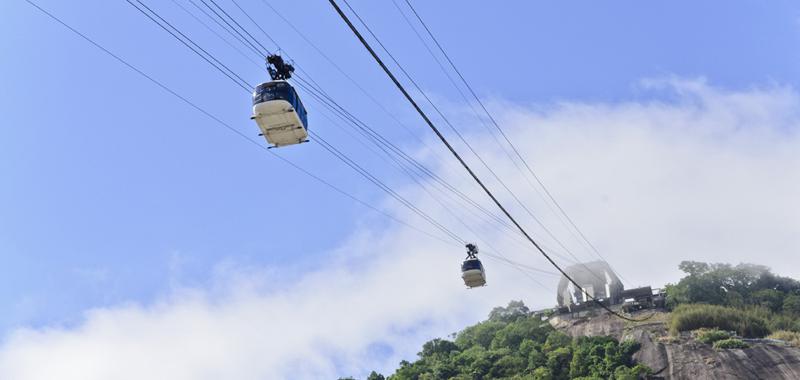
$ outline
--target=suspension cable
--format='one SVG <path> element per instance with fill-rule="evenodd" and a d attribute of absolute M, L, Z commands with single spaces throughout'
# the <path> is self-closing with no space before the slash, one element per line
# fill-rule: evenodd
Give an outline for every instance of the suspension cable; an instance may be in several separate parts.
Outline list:
<path fill-rule="evenodd" d="M 242 78 L 225 65 L 223 64 L 212 55 L 178 30 L 168 22 L 160 17 L 142 2 L 137 0 L 139 4 L 157 17 L 163 22 L 169 26 L 169 28 L 157 20 L 143 9 L 135 4 L 130 0 L 124 0 L 171 35 L 176 39 L 226 76 L 239 86 L 248 91 L 251 86 Z"/>
<path fill-rule="evenodd" d="M 426 100 L 436 112 L 444 121 L 447 126 L 452 130 L 459 139 L 489 172 L 513 198 L 516 202 L 537 224 L 554 242 L 566 252 L 598 280 L 606 281 L 584 264 L 577 257 L 525 204 L 497 174 L 455 127 L 424 91 L 391 53 L 366 23 L 350 5 L 347 0 L 342 0 L 345 4 L 353 13 L 370 34 L 416 89 Z"/>
<path fill-rule="evenodd" d="M 403 158 L 407 160 L 410 158 L 415 165 L 424 169 L 430 174 L 433 174 L 438 181 L 442 182 L 440 178 L 422 166 L 415 160 L 411 158 L 401 150 L 382 136 L 365 124 L 356 118 L 329 96 L 320 87 L 312 77 L 308 79 L 313 83 L 308 83 L 300 76 L 296 74 L 296 79 L 304 83 L 326 99 L 318 99 L 330 107 L 327 102 L 332 103 L 339 110 L 333 110 L 338 113 L 343 112 L 348 120 L 361 130 L 367 128 L 372 136 L 366 136 L 376 142 L 387 146 L 398 154 Z M 240 6 L 235 0 L 231 0 L 242 13 L 271 41 L 280 49 L 280 45 L 249 15 L 247 11 Z M 212 0 L 209 1 L 214 2 L 215 6 L 221 11 L 245 33 L 252 39 L 258 43 L 258 41 L 244 27 Z M 491 213 L 490 215 L 492 216 L 501 223 L 507 225 L 507 227 L 513 229 L 513 227 L 506 224 L 505 220 L 498 217 Z M 277 14 L 288 23 L 288 21 L 273 7 L 265 1 L 262 1 L 267 5 Z M 487 212 L 485 208 L 474 202 L 468 198 L 466 199 L 470 201 L 480 209 Z M 577 261 L 573 261 L 574 264 L 579 261 L 571 252 L 567 252 Z M 448 184 L 447 184 L 451 189 L 456 191 L 459 194 L 464 195 L 459 191 Z M 314 92 L 307 88 L 305 89 L 314 96 L 315 96 Z M 560 255 L 558 256 L 567 261 L 572 261 L 567 258 Z M 379 146 L 380 149 L 384 151 L 387 155 L 389 154 L 383 147 Z M 558 242 L 563 249 L 568 250 L 564 245 Z M 269 54 L 269 50 L 259 43 Z M 394 158 L 390 156 L 393 161 L 398 162 Z M 419 182 L 417 180 L 412 177 L 415 182 Z M 546 229 L 546 227 L 542 225 L 542 227 Z M 540 226 L 541 222 L 539 222 Z"/>
<path fill-rule="evenodd" d="M 275 158 L 337 192 L 366 207 L 394 221 L 431 238 L 446 243 L 450 242 L 417 227 L 389 213 L 378 208 L 340 188 L 280 155 L 266 148 L 262 145 L 182 95 L 114 53 L 60 19 L 31 0 L 25 0 L 30 5 L 92 45 L 163 90 L 212 120 L 217 124 L 264 151 L 271 154 Z M 489 257 L 511 265 L 521 271 L 535 271 L 546 274 L 555 274 L 550 272 L 515 262 L 504 257 L 498 257 L 490 253 L 484 253 Z M 536 283 L 545 288 L 542 284 L 531 277 Z"/>
<path fill-rule="evenodd" d="M 422 167 L 421 173 L 437 182 L 444 188 L 459 196 L 461 200 L 492 217 L 498 218 L 473 200 L 432 172 L 389 142 L 380 140 L 384 138 L 378 134 L 368 126 L 353 116 L 348 114 L 342 114 L 342 111 L 336 109 L 325 99 L 300 83 L 295 83 L 299 88 L 304 89 L 316 100 L 322 105 L 331 110 L 340 118 L 347 123 L 355 126 L 357 132 L 371 141 L 398 166 L 407 175 L 414 181 L 424 187 L 416 177 L 421 175 L 414 171 L 403 168 L 407 165 L 414 167 Z M 488 225 L 492 226 L 503 232 L 510 233 L 513 238 L 524 238 L 513 226 L 503 219 L 498 219 L 500 225 L 508 229 L 502 229 L 495 223 L 491 220 L 488 220 Z M 547 249 L 552 253 L 564 260 L 573 264 L 578 264 L 569 258 L 555 252 L 551 249 Z M 482 221 L 487 221 L 487 219 L 473 212 L 473 215 L 477 215 Z M 453 199 L 452 194 L 443 192 L 448 198 Z M 534 249 L 528 244 L 521 246 L 527 249 Z M 399 155 L 403 162 L 394 156 Z M 511 241 L 518 243 L 516 239 Z M 471 230 L 468 226 L 467 229 Z"/>
<path fill-rule="evenodd" d="M 379 147 L 384 154 L 388 156 L 395 165 L 394 166 L 404 173 L 417 184 L 448 213 L 454 218 L 468 231 L 474 236 L 480 235 L 474 229 L 453 211 L 454 210 L 429 190 L 429 185 L 419 179 L 419 175 L 410 170 L 406 164 L 396 158 L 384 148 L 379 145 Z M 488 256 L 493 257 L 498 260 L 506 262 L 525 275 L 532 281 L 545 288 L 549 288 L 540 282 L 528 272 L 532 271 L 536 271 L 547 274 L 558 275 L 554 273 L 514 262 L 509 259 L 492 245 L 487 239 L 482 244 L 497 252 L 499 256 L 490 254 L 484 248 L 483 252 Z M 441 194 L 447 196 L 449 194 L 440 189 L 436 188 Z M 338 126 L 339 124 L 330 119 L 331 123 Z M 364 144 L 367 149 L 371 149 L 368 145 Z M 452 199 L 452 195 L 448 198 Z M 326 118 L 328 116 L 323 114 Z"/>
<path fill-rule="evenodd" d="M 261 53 L 253 46 L 232 31 L 224 24 L 220 21 L 219 17 L 215 17 L 216 13 L 210 12 L 207 9 L 211 8 L 201 6 L 194 0 L 188 0 L 194 7 L 202 12 L 205 16 L 211 20 L 222 29 L 229 34 L 235 39 L 252 52 L 259 57 L 263 57 Z"/>
<path fill-rule="evenodd" d="M 219 32 L 215 30 L 206 22 L 192 12 L 185 6 L 177 0 L 171 0 L 173 3 L 199 23 L 206 29 L 230 47 L 236 51 L 244 58 L 257 66 L 257 67 L 262 68 L 263 63 L 259 63 L 254 60 L 244 52 L 242 50 L 220 34 Z"/>
<path fill-rule="evenodd" d="M 320 89 L 308 83 L 308 85 L 319 92 L 338 109 L 346 113 L 347 117 L 360 128 L 367 127 L 373 136 L 377 136 L 383 144 L 389 144 L 390 149 L 396 152 L 405 160 L 411 160 L 415 166 L 422 169 L 425 174 L 430 176 L 447 187 L 468 202 L 499 222 L 505 224 L 505 221 L 487 210 L 457 189 L 448 183 L 443 181 L 440 177 L 406 154 L 400 149 L 356 118 L 332 99 Z M 247 30 L 215 2 L 210 0 L 230 21 L 230 22 L 221 16 L 217 11 L 212 8 L 204 0 L 200 0 L 242 38 L 246 37 L 229 23 L 232 22 L 238 26 L 246 35 L 251 37 L 254 41 L 258 42 Z M 271 39 L 264 29 L 259 28 L 263 32 Z M 302 77 L 297 76 L 298 80 L 303 81 Z M 507 225 L 508 229 L 514 227 Z M 251 21 L 255 23 L 254 19 L 250 18 Z M 255 47 L 251 42 L 251 46 Z M 259 44 L 262 48 L 266 48 Z M 159 15 L 158 17 L 163 20 Z M 240 8 L 244 13 L 244 10 Z"/>
<path fill-rule="evenodd" d="M 464 239 L 460 238 L 451 231 L 417 208 L 412 204 L 400 196 L 389 187 L 384 184 L 373 175 L 367 172 L 361 167 L 341 152 L 317 136 L 325 145 L 324 147 L 363 176 L 372 182 L 377 186 L 388 193 L 402 204 L 425 219 L 427 221 L 458 242 L 465 243 Z M 222 9 L 219 10 L 223 12 L 238 26 L 248 35 L 252 37 L 252 35 L 244 29 L 241 25 Z M 183 36 L 186 36 L 170 24 L 150 8 L 147 9 L 152 12 L 161 20 L 168 24 Z M 196 50 L 192 49 L 196 54 L 201 55 Z M 323 93 L 323 95 L 332 101 L 327 95 Z M 502 259 L 509 260 L 506 258 L 501 254 Z M 151 21 L 156 22 L 156 20 L 150 17 Z M 192 41 L 193 45 L 200 46 Z M 170 34 L 177 38 L 178 37 L 171 33 Z M 203 50 L 204 53 L 210 54 Z M 218 4 L 214 3 L 218 8 Z M 321 91 L 319 88 L 315 90 Z M 347 111 L 342 108 L 346 113 Z M 142 5 L 146 7 L 143 3 Z M 270 151 L 270 153 L 275 153 Z"/>
<path fill-rule="evenodd" d="M 317 133 L 309 131 L 309 134 L 313 136 L 325 149 L 348 166 L 391 196 L 418 215 L 452 238 L 457 242 L 462 243 L 466 243 L 466 241 L 441 224 L 436 221 L 432 218 L 379 179 L 353 160 L 334 147 Z"/>
<path fill-rule="evenodd" d="M 407 125 L 401 121 L 395 114 L 390 111 L 351 76 L 335 61 L 327 54 L 304 33 L 267 0 L 260 1 L 273 12 L 301 38 L 305 42 L 352 84 L 374 104 L 379 108 L 407 133 L 408 135 L 421 144 L 442 161 L 452 164 L 450 161 L 446 161 L 440 156 L 440 151 L 432 147 L 423 139 L 419 136 Z"/>
<path fill-rule="evenodd" d="M 637 322 L 644 319 L 636 319 L 625 316 L 613 310 L 591 295 L 556 263 L 531 236 L 496 197 L 492 192 L 482 181 L 460 155 L 452 146 L 447 139 L 432 122 L 427 115 L 420 107 L 381 59 L 338 5 L 335 0 L 328 1 L 354 34 L 399 90 L 431 129 L 470 175 L 508 219 L 513 223 L 533 246 L 569 281 L 595 303 L 610 313 L 622 319 Z"/>
<path fill-rule="evenodd" d="M 609 262 L 605 258 L 566 212 L 533 169 L 501 127 L 480 98 L 458 68 L 425 22 L 412 4 L 410 0 L 404 0 L 413 13 L 449 64 L 492 123 L 514 153 L 541 188 L 552 203 L 558 209 L 559 213 L 568 223 L 573 229 L 566 228 L 571 232 L 574 230 L 595 254 L 602 260 L 607 263 Z M 609 265 L 610 270 L 623 281 L 627 282 L 624 278 Z M 440 63 L 429 49 L 427 50 L 436 60 L 440 67 L 444 70 Z M 511 159 L 517 169 L 521 170 L 515 160 Z M 399 7 L 397 7 L 407 22 L 409 21 L 402 12 Z M 464 95 L 456 85 L 463 98 Z M 396 0 L 391 1 L 397 6 Z M 453 78 L 447 75 L 451 82 Z M 528 181 L 531 187 L 535 187 Z M 416 29 L 411 26 L 415 33 Z"/>
<path fill-rule="evenodd" d="M 387 191 L 400 202 L 405 204 L 416 213 L 420 212 L 413 205 L 405 203 L 402 198 L 398 199 L 399 194 L 393 193 L 391 189 L 384 185 L 375 176 L 368 173 L 345 155 L 323 140 L 323 147 L 350 166 L 360 174 L 375 184 L 380 188 L 386 188 L 383 190 Z M 267 48 L 262 44 L 248 31 L 217 3 L 213 0 L 209 0 L 243 32 L 266 51 L 266 52 L 271 54 Z M 312 77 L 308 79 L 313 83 L 305 83 L 319 93 L 339 109 L 352 119 L 356 118 L 337 103 L 325 93 Z M 271 41 L 280 49 L 279 45 L 239 4 L 235 0 L 231 0 L 238 9 Z M 401 157 L 410 158 L 404 152 L 389 142 L 365 124 L 356 119 L 356 125 L 360 124 L 367 128 L 375 135 L 379 136 L 384 142 L 389 144 L 395 151 L 400 153 Z M 453 234 L 451 232 L 431 218 L 424 215 L 420 215 L 447 234 Z M 226 24 L 236 31 L 236 33 L 243 37 L 237 30 L 226 21 Z M 303 81 L 302 77 L 296 76 L 298 80 Z M 222 18 L 217 12 L 213 12 L 219 17 Z M 419 165 L 419 163 L 412 159 L 415 164 Z M 379 146 L 379 148 L 385 152 L 384 148 Z M 278 12 L 270 6 L 276 13 Z M 456 235 L 455 239 L 460 239 Z M 266 1 L 265 4 L 269 5 Z M 201 0 L 205 3 L 205 0 Z M 317 135 L 318 138 L 322 138 Z M 307 89 L 307 91 L 312 92 Z M 479 204 L 478 206 L 482 208 Z"/>

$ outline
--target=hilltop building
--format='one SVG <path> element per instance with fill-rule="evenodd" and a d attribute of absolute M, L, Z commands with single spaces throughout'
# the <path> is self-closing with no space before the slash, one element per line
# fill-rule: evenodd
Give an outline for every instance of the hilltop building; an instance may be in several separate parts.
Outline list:
<path fill-rule="evenodd" d="M 584 293 L 562 275 L 558 285 L 557 300 L 559 307 L 568 307 L 572 305 L 579 305 L 591 301 L 591 297 L 609 304 L 617 304 L 622 300 L 621 297 L 624 287 L 618 276 L 614 273 L 609 264 L 604 261 L 592 261 L 594 262 L 581 263 L 565 268 L 564 271 L 582 287 L 587 294 Z"/>

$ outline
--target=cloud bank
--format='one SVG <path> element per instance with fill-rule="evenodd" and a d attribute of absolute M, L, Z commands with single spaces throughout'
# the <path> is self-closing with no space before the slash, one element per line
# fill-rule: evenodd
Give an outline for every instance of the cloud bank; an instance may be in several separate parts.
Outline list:
<path fill-rule="evenodd" d="M 88 311 L 80 325 L 8 331 L 0 347 L 0 378 L 25 380 L 80 379 L 328 379 L 394 368 L 402 357 L 411 360 L 423 341 L 453 332 L 484 317 L 490 308 L 517 298 L 536 308 L 554 304 L 556 277 L 531 273 L 545 288 L 514 268 L 487 259 L 489 287 L 466 291 L 457 276 L 462 250 L 427 238 L 408 228 L 398 226 L 376 232 L 365 227 L 331 255 L 331 261 L 289 283 L 277 286 L 276 271 L 242 270 L 229 266 L 208 289 L 175 289 L 155 303 L 107 306 Z M 776 86 L 737 91 L 715 88 L 700 80 L 671 79 L 644 82 L 643 91 L 656 97 L 617 103 L 561 103 L 542 107 L 494 102 L 506 131 L 579 226 L 630 285 L 651 284 L 656 286 L 678 279 L 677 264 L 686 259 L 728 262 L 755 262 L 770 266 L 778 273 L 800 278 L 800 104 L 800 97 L 793 89 Z M 494 168 L 578 258 L 595 259 L 570 233 L 487 135 L 476 127 L 466 136 L 473 141 L 487 141 L 479 149 Z M 479 243 L 524 264 L 545 268 L 543 261 L 496 226 L 464 214 L 471 227 L 482 234 Z M 472 235 L 423 192 L 409 185 L 403 194 L 466 237 Z M 480 200 L 482 196 L 458 170 L 432 161 L 439 174 Z M 516 206 L 513 211 L 549 247 L 568 258 L 568 254 Z M 392 209 L 399 218 L 413 219 L 404 209 Z"/>

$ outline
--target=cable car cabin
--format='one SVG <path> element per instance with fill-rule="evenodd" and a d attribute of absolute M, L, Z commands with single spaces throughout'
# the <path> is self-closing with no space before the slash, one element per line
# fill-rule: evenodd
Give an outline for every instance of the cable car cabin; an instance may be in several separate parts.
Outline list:
<path fill-rule="evenodd" d="M 284 80 L 275 80 L 258 85 L 253 94 L 253 116 L 250 118 L 255 120 L 269 144 L 274 147 L 278 147 L 306 142 L 308 137 L 307 128 L 307 113 L 298 95 L 292 86 Z"/>
<path fill-rule="evenodd" d="M 461 269 L 462 269 L 462 277 L 467 287 L 471 288 L 483 286 L 486 284 L 485 272 L 482 264 L 478 258 L 469 258 L 463 262 Z"/>

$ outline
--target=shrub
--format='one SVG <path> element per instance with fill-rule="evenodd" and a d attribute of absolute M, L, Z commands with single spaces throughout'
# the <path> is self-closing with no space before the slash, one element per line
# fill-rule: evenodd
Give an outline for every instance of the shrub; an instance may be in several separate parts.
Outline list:
<path fill-rule="evenodd" d="M 720 340 L 731 338 L 731 334 L 725 331 L 722 331 L 718 329 L 700 329 L 695 331 L 695 335 L 698 341 L 708 344 L 712 344 Z"/>
<path fill-rule="evenodd" d="M 774 314 L 768 320 L 768 326 L 770 331 L 791 330 L 795 330 L 797 325 L 798 318 L 783 314 L 783 315 Z"/>
<path fill-rule="evenodd" d="M 768 338 L 773 339 L 782 340 L 786 342 L 790 345 L 796 347 L 800 347 L 800 333 L 797 332 L 781 330 L 782 331 L 777 331 L 769 335 Z"/>
<path fill-rule="evenodd" d="M 737 338 L 729 338 L 727 339 L 719 340 L 713 343 L 713 348 L 718 350 L 725 349 L 742 349 L 750 347 L 748 344 Z"/>
<path fill-rule="evenodd" d="M 773 289 L 762 289 L 752 293 L 750 297 L 750 301 L 755 304 L 767 308 L 773 312 L 777 312 L 782 308 L 784 300 L 784 293 L 780 291 Z"/>
<path fill-rule="evenodd" d="M 795 316 L 800 316 L 800 295 L 789 295 L 784 298 L 782 308 L 785 313 Z"/>
<path fill-rule="evenodd" d="M 553 379 L 553 375 L 551 370 L 546 367 L 537 367 L 532 373 L 533 379 L 536 380 L 551 380 Z"/>
<path fill-rule="evenodd" d="M 734 331 L 745 337 L 763 337 L 769 333 L 766 321 L 754 312 L 747 310 L 735 309 L 723 306 L 700 304 L 688 304 L 684 305 L 680 305 L 672 312 L 670 323 L 670 330 L 674 335 L 682 331 L 689 331 L 704 328 L 714 328 L 723 330 Z"/>
<path fill-rule="evenodd" d="M 647 367 L 641 364 L 637 364 L 636 366 L 629 368 L 630 367 L 621 366 L 617 367 L 614 373 L 614 379 L 619 380 L 637 380 L 643 378 L 645 378 L 653 372 Z"/>
<path fill-rule="evenodd" d="M 566 377 L 569 372 L 572 355 L 571 347 L 562 347 L 548 353 L 546 364 L 547 367 L 555 377 L 559 378 Z"/>

